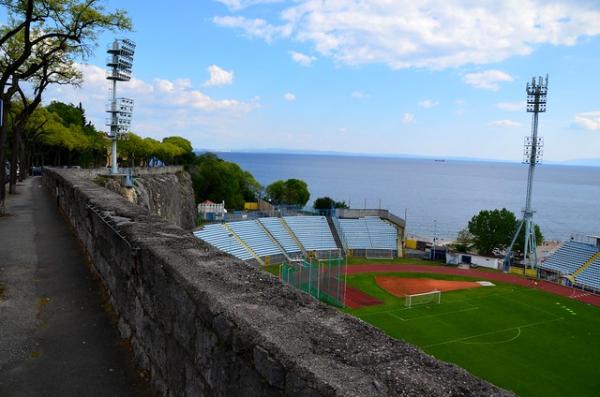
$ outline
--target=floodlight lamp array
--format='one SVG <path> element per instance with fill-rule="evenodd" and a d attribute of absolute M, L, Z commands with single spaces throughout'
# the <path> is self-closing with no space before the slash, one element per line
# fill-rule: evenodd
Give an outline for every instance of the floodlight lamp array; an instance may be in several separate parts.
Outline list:
<path fill-rule="evenodd" d="M 543 150 L 544 142 L 543 137 L 538 137 L 534 140 L 529 136 L 524 137 L 524 141 L 523 164 L 538 164 L 542 163 L 543 159 Z"/>
<path fill-rule="evenodd" d="M 122 81 L 129 81 L 131 77 L 133 63 L 133 59 L 135 52 L 135 44 L 132 40 L 125 39 L 115 40 L 107 51 L 108 55 L 107 60 L 107 65 L 109 68 L 108 79 Z"/>
<path fill-rule="evenodd" d="M 528 82 L 526 87 L 527 97 L 527 112 L 545 112 L 546 108 L 548 85 L 548 75 L 544 80 L 541 76 L 537 78 L 533 77 L 531 82 Z"/>

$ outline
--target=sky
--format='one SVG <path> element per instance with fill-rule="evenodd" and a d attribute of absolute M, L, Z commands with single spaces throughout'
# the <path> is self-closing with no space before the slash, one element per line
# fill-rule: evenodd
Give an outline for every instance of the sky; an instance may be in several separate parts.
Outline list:
<path fill-rule="evenodd" d="M 195 148 L 215 151 L 276 149 L 448 157 L 469 157 L 516 161 L 523 159 L 523 137 L 530 134 L 531 114 L 525 112 L 525 85 L 532 77 L 549 74 L 548 111 L 540 116 L 539 134 L 545 138 L 544 161 L 558 161 L 600 157 L 600 1 L 526 0 L 492 1 L 456 0 L 294 0 L 225 0 L 117 1 L 105 1 L 108 10 L 125 6 L 133 22 L 133 32 L 102 34 L 95 55 L 77 62 L 86 80 L 81 88 L 51 88 L 45 101 L 82 102 L 89 119 L 104 131 L 105 103 L 109 94 L 105 71 L 106 47 L 116 37 L 127 37 L 137 42 L 133 80 L 119 86 L 119 95 L 135 99 L 132 132 L 157 139 L 177 134 L 190 140 Z"/>

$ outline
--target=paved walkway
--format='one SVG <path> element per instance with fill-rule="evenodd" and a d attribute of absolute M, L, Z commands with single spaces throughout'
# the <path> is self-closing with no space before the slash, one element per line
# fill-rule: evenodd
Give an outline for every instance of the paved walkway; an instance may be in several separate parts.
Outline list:
<path fill-rule="evenodd" d="M 575 289 L 558 285 L 545 281 L 538 281 L 511 274 L 507 274 L 499 272 L 493 272 L 480 269 L 475 270 L 469 269 L 459 269 L 454 267 L 444 266 L 414 265 L 392 264 L 369 264 L 365 265 L 352 265 L 347 267 L 349 274 L 387 272 L 404 272 L 427 273 L 433 273 L 453 275 L 459 275 L 489 280 L 495 280 L 527 287 L 539 289 L 596 306 L 600 308 L 600 296 L 591 294 Z"/>
<path fill-rule="evenodd" d="M 148 394 L 147 384 L 138 377 L 129 360 L 129 356 L 107 314 L 103 309 L 98 285 L 92 278 L 82 249 L 55 206 L 55 201 L 41 185 L 41 177 L 34 177 L 19 185 L 17 195 L 9 196 L 7 206 L 8 216 L 0 217 L 0 396 L 139 396 Z"/>

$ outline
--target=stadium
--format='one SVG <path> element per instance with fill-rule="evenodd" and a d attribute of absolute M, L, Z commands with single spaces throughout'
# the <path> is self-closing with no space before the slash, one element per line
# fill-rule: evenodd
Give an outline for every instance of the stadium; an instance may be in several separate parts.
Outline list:
<path fill-rule="evenodd" d="M 324 215 L 267 216 L 249 220 L 209 224 L 194 232 L 195 237 L 254 266 L 266 269 L 288 284 L 365 321 L 392 336 L 418 346 L 432 356 L 459 365 L 474 374 L 520 395 L 592 395 L 600 386 L 595 367 L 600 358 L 600 295 L 600 238 L 588 237 L 568 240 L 562 243 L 541 262 L 535 277 L 506 273 L 499 270 L 454 266 L 403 257 L 404 220 L 386 211 L 350 209 Z M 577 357 L 566 365 L 565 357 Z"/>

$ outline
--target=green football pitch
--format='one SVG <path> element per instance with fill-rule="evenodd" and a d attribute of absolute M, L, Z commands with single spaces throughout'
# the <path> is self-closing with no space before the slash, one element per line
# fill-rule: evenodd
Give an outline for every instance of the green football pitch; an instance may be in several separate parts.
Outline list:
<path fill-rule="evenodd" d="M 381 329 L 391 336 L 418 346 L 429 354 L 439 359 L 457 364 L 472 373 L 494 384 L 523 396 L 587 396 L 598 395 L 600 388 L 600 309 L 596 307 L 534 289 L 494 282 L 495 286 L 441 293 L 441 304 L 434 303 L 405 308 L 403 298 L 396 298 L 376 285 L 373 274 L 348 275 L 348 284 L 381 300 L 383 304 L 346 311 Z M 450 280 L 474 280 L 464 277 L 411 273 L 376 273 L 380 275 L 394 275 L 409 278 L 432 278 Z"/>

